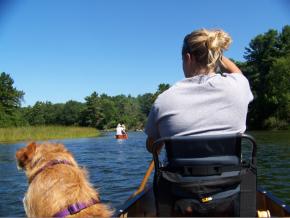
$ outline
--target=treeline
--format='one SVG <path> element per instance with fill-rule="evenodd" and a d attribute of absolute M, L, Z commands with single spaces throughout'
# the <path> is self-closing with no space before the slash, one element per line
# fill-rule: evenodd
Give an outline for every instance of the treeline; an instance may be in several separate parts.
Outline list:
<path fill-rule="evenodd" d="M 248 78 L 255 98 L 254 99 L 249 108 L 248 120 L 248 124 L 251 129 L 285 129 L 289 127 L 290 119 L 290 26 L 288 25 L 283 27 L 281 32 L 272 29 L 265 33 L 257 36 L 252 40 L 246 50 L 244 57 L 247 61 L 239 64 L 244 73 Z"/>
<path fill-rule="evenodd" d="M 32 106 L 24 107 L 20 107 L 24 95 L 24 91 L 19 91 L 12 86 L 14 82 L 10 75 L 5 73 L 1 73 L 0 78 L 0 127 L 23 126 L 55 125 L 76 126 L 83 126 L 94 127 L 98 129 L 106 129 L 115 128 L 118 123 L 125 123 L 128 129 L 142 129 L 144 126 L 152 104 L 160 93 L 169 88 L 169 84 L 160 84 L 157 91 L 154 93 L 148 93 L 135 97 L 122 95 L 114 96 L 109 96 L 105 94 L 98 95 L 95 91 L 89 96 L 85 97 L 85 103 L 71 100 L 65 103 L 53 104 L 50 102 L 37 102 Z"/>
<path fill-rule="evenodd" d="M 85 98 L 83 103 L 71 100 L 65 103 L 57 104 L 53 104 L 50 102 L 36 102 L 34 106 L 24 107 L 20 107 L 25 93 L 16 89 L 13 85 L 13 80 L 9 74 L 3 73 L 0 76 L 0 127 L 20 126 L 33 125 L 31 126 L 44 125 L 50 125 L 85 126 L 94 127 L 100 129 L 107 129 L 114 128 L 119 123 L 125 123 L 129 129 L 143 129 L 147 116 L 154 101 L 160 93 L 169 88 L 169 84 L 160 84 L 155 93 L 147 93 L 135 97 L 122 95 L 114 96 L 109 96 L 105 94 L 100 95 L 95 92 Z M 265 33 L 259 35 L 252 39 L 249 45 L 246 49 L 244 57 L 246 61 L 237 63 L 249 80 L 255 99 L 249 106 L 248 123 L 249 129 L 285 129 L 289 127 L 290 121 L 290 25 L 285 25 L 281 32 L 272 29 Z"/>

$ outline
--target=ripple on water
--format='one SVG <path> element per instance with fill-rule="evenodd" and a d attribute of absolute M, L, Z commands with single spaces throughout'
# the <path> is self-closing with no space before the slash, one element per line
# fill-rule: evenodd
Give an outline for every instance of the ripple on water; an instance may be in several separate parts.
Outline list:
<path fill-rule="evenodd" d="M 55 140 L 64 144 L 73 154 L 78 163 L 86 168 L 89 174 L 90 181 L 99 192 L 103 201 L 116 208 L 122 205 L 137 188 L 140 184 L 152 158 L 145 148 L 145 135 L 139 132 L 135 133 L 129 132 L 129 140 L 114 140 L 114 133 L 109 133 L 102 137 L 96 138 L 61 140 Z M 280 133 L 271 139 L 270 135 L 267 131 L 266 133 L 254 133 L 258 141 L 258 184 L 261 185 L 278 197 L 290 204 L 290 171 L 289 173 L 290 165 L 290 137 Z M 24 145 L 24 143 L 7 145 L 0 145 L 0 170 L 1 174 L 0 181 L 0 205 L 5 204 L 5 207 L 0 206 L 0 216 L 25 216 L 22 204 L 22 199 L 27 188 L 27 182 L 24 173 L 17 171 L 15 160 L 15 154 L 16 150 Z M 250 157 L 250 152 L 246 147 L 244 157 Z"/>

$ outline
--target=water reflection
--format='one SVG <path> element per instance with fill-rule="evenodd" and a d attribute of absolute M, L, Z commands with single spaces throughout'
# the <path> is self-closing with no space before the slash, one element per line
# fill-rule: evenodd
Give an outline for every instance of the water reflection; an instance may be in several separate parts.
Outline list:
<path fill-rule="evenodd" d="M 251 132 L 258 142 L 258 152 L 257 156 L 258 168 L 258 184 L 262 186 L 273 193 L 279 198 L 284 200 L 289 206 L 290 202 L 290 131 L 277 131 L 269 132 L 261 131 L 259 132 Z"/>
<path fill-rule="evenodd" d="M 90 180 L 96 189 L 98 188 L 103 201 L 110 204 L 114 207 L 120 206 L 137 188 L 140 184 L 152 158 L 145 148 L 145 135 L 141 132 L 130 132 L 128 140 L 115 140 L 114 133 L 110 133 L 98 138 L 90 138 L 66 140 L 55 140 L 64 144 L 74 155 L 79 164 L 86 167 L 90 175 Z M 290 202 L 290 132 L 249 132 L 258 140 L 258 184 L 263 186 L 280 198 L 286 201 L 289 206 Z M 27 188 L 27 182 L 24 173 L 17 171 L 15 159 L 15 151 L 26 144 L 22 143 L 7 145 L 4 144 L 0 145 L 0 170 L 1 174 L 0 181 L 0 216 L 25 216 L 22 203 L 22 199 Z M 245 147 L 243 157 L 250 156 L 250 148 Z"/>

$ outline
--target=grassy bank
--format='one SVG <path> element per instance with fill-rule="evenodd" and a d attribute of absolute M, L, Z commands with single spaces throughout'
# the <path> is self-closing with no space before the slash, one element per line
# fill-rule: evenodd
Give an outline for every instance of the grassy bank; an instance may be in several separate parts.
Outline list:
<path fill-rule="evenodd" d="M 100 132 L 94 128 L 82 127 L 78 127 L 56 126 L 29 126 L 27 127 L 20 127 L 4 128 L 0 128 L 0 143 L 8 143 L 20 141 L 35 141 L 39 140 L 60 139 L 70 138 L 93 137 L 100 136 Z"/>

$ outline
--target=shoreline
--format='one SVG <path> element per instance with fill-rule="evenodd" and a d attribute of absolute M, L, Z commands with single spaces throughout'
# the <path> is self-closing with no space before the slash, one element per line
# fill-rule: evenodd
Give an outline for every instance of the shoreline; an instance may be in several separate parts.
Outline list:
<path fill-rule="evenodd" d="M 10 144 L 19 142 L 40 141 L 46 140 L 67 139 L 80 138 L 99 137 L 102 132 L 94 128 L 89 127 L 69 126 L 27 126 L 25 127 L 18 127 L 0 128 L 0 144 Z"/>

